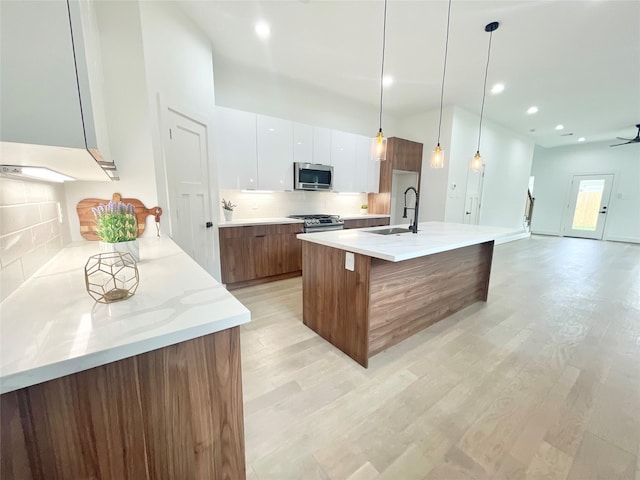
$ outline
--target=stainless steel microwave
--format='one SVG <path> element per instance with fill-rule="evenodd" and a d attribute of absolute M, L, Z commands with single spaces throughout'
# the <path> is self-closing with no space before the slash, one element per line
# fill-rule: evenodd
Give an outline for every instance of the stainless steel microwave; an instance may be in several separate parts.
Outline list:
<path fill-rule="evenodd" d="M 332 191 L 333 175 L 333 167 L 328 165 L 294 162 L 294 190 Z"/>

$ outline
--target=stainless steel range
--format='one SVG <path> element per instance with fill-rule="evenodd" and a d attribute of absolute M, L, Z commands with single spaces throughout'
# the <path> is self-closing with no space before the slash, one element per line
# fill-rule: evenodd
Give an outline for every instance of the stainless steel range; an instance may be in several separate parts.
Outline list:
<path fill-rule="evenodd" d="M 344 227 L 344 223 L 338 215 L 314 214 L 309 215 L 292 215 L 288 218 L 304 219 L 304 232 L 307 233 L 335 230 L 342 230 Z"/>

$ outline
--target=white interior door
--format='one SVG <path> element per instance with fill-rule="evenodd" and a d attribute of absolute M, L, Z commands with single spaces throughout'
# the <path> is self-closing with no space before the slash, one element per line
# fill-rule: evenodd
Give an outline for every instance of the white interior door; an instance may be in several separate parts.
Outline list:
<path fill-rule="evenodd" d="M 166 162 L 167 182 L 170 206 L 171 231 L 173 240 L 200 265 L 209 272 L 213 272 L 214 249 L 213 228 L 209 195 L 209 179 L 207 127 L 169 108 L 167 116 L 169 127 L 167 134 L 165 162 Z"/>
<path fill-rule="evenodd" d="M 572 179 L 570 200 L 566 217 L 564 233 L 567 236 L 597 239 L 602 239 L 614 176 L 613 174 L 604 174 L 602 175 L 575 175 Z"/>
<path fill-rule="evenodd" d="M 479 225 L 484 176 L 484 166 L 481 171 L 468 170 L 467 183 L 465 197 L 465 209 L 462 223 Z"/>

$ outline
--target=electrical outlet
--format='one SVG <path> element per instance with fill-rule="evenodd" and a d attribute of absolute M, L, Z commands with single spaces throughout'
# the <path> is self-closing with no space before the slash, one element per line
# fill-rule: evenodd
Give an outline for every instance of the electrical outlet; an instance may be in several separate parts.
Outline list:
<path fill-rule="evenodd" d="M 256 201 L 253 201 L 251 204 L 251 208 L 254 210 L 257 210 L 258 209 L 258 205 Z"/>

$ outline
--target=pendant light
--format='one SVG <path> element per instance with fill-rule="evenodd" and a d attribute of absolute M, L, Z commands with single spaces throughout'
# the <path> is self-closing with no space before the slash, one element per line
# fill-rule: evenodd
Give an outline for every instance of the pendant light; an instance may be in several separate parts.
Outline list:
<path fill-rule="evenodd" d="M 480 146 L 481 135 L 483 115 L 486 93 L 486 88 L 490 56 L 492 35 L 494 31 L 498 29 L 499 25 L 499 22 L 491 22 L 485 26 L 485 32 L 490 33 L 486 66 L 484 80 L 482 103 L 480 116 L 480 120 L 477 150 L 471 162 L 471 169 L 478 172 L 483 168 L 484 164 L 479 150 Z"/>
<path fill-rule="evenodd" d="M 387 139 L 383 136 L 382 125 L 383 103 L 383 93 L 384 87 L 383 83 L 384 71 L 385 47 L 386 43 L 386 28 L 387 6 L 387 0 L 384 0 L 384 8 L 383 31 L 382 54 L 380 84 L 380 98 L 379 121 L 379 128 L 374 145 L 374 154 L 376 159 L 380 161 L 386 161 Z"/>
<path fill-rule="evenodd" d="M 439 121 L 437 145 L 432 153 L 430 164 L 430 168 L 444 168 L 444 151 L 440 145 L 440 139 L 443 108 L 443 101 L 445 80 L 447 59 L 450 22 L 451 6 L 451 0 L 449 0 L 448 7 L 447 22 L 446 33 L 445 48 L 443 70 L 441 92 Z"/>

